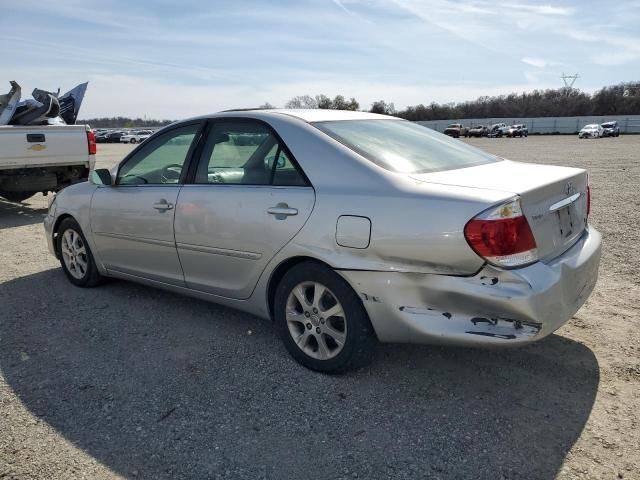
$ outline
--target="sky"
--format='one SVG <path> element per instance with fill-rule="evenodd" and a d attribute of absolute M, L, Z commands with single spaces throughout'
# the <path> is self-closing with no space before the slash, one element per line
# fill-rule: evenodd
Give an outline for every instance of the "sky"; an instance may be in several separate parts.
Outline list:
<path fill-rule="evenodd" d="M 277 1 L 105 0 L 0 0 L 0 83 L 0 94 L 10 90 L 9 80 L 16 80 L 23 88 L 23 97 L 29 97 L 33 87 L 64 92 L 85 80 L 90 83 L 79 117 L 124 116 L 177 119 L 226 109 L 255 107 L 267 102 L 281 107 L 293 96 L 304 94 L 355 97 L 364 109 L 381 98 L 400 109 L 410 105 L 471 100 L 481 96 L 561 87 L 561 73 L 581 75 L 574 86 L 587 91 L 625 81 L 640 81 L 640 0 L 550 2 L 525 0 L 288 0 Z"/>

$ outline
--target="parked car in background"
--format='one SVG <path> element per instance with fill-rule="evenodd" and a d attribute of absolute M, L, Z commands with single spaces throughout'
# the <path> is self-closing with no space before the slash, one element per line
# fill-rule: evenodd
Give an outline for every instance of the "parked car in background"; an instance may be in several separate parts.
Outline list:
<path fill-rule="evenodd" d="M 582 128 L 578 134 L 579 139 L 586 138 L 602 138 L 604 130 L 602 126 L 598 124 L 588 124 Z"/>
<path fill-rule="evenodd" d="M 106 142 L 109 143 L 119 143 L 122 136 L 127 134 L 127 132 L 121 131 L 115 131 L 108 133 L 106 137 Z"/>
<path fill-rule="evenodd" d="M 610 121 L 612 122 L 607 122 L 600 124 L 603 129 L 602 136 L 605 137 L 618 137 L 620 134 L 620 129 L 618 125 L 617 121 Z"/>
<path fill-rule="evenodd" d="M 468 136 L 471 137 L 484 137 L 488 136 L 489 130 L 488 126 L 484 126 L 480 125 L 481 126 L 475 126 L 469 129 L 468 132 Z"/>
<path fill-rule="evenodd" d="M 102 131 L 104 132 L 96 133 L 96 142 L 99 143 L 107 143 L 108 139 L 108 136 L 109 132 L 107 131 Z"/>
<path fill-rule="evenodd" d="M 507 128 L 506 132 L 506 136 L 509 137 L 527 137 L 528 135 L 528 128 L 523 124 L 516 124 Z"/>
<path fill-rule="evenodd" d="M 443 133 L 446 135 L 451 136 L 455 138 L 460 138 L 458 137 L 462 136 L 468 137 L 468 129 L 461 124 L 455 123 L 447 126 Z"/>
<path fill-rule="evenodd" d="M 498 123 L 493 125 L 492 125 L 488 133 L 489 138 L 490 137 L 501 137 L 506 135 L 506 130 L 507 132 L 508 126 L 504 123 Z"/>
<path fill-rule="evenodd" d="M 142 130 L 126 134 L 120 137 L 120 142 L 123 143 L 133 143 L 131 144 L 139 143 L 145 140 L 151 136 L 153 132 L 149 130 Z"/>
<path fill-rule="evenodd" d="M 583 169 L 510 162 L 408 121 L 367 112 L 315 110 L 229 111 L 182 121 L 165 128 L 135 149 L 113 170 L 95 169 L 90 181 L 64 188 L 53 200 L 44 221 L 47 243 L 72 285 L 94 287 L 106 276 L 127 279 L 235 307 L 272 320 L 290 354 L 307 367 L 324 372 L 339 371 L 367 360 L 376 342 L 443 343 L 473 346 L 523 345 L 545 338 L 571 318 L 588 298 L 597 280 L 602 236 L 588 223 L 590 201 L 587 172 Z"/>

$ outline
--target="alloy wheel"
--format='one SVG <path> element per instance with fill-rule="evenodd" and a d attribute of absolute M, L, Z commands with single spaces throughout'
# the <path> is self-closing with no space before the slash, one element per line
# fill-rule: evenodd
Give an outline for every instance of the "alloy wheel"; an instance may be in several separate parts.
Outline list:
<path fill-rule="evenodd" d="M 79 280 L 84 279 L 89 267 L 89 260 L 84 242 L 82 238 L 78 232 L 72 229 L 67 229 L 63 235 L 61 243 L 61 252 L 65 266 L 70 274 L 75 278 Z"/>
<path fill-rule="evenodd" d="M 299 349 L 312 358 L 320 360 L 327 360 L 335 357 L 341 352 L 345 344 L 347 332 L 347 320 L 342 306 L 335 295 L 325 286 L 320 283 L 308 281 L 300 283 L 292 289 L 287 298 L 286 311 L 286 319 L 289 332 Z"/>

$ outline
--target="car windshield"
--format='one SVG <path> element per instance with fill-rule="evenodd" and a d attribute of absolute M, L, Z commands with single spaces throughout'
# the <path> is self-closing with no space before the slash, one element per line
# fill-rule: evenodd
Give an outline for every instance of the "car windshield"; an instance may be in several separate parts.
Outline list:
<path fill-rule="evenodd" d="M 588 129 L 597 129 L 598 127 L 598 125 L 592 124 L 588 125 L 587 125 L 583 128 Z"/>
<path fill-rule="evenodd" d="M 351 120 L 347 121 L 335 121 L 317 122 L 312 124 L 328 135 L 374 163 L 389 170 L 402 173 L 421 173 L 461 168 L 498 161 L 496 157 L 423 126 L 400 120 Z"/>

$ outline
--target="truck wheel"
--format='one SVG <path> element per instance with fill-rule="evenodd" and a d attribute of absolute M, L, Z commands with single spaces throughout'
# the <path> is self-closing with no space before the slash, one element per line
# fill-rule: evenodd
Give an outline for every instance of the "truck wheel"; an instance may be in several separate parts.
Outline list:
<path fill-rule="evenodd" d="M 0 192 L 0 196 L 1 196 L 10 201 L 14 202 L 19 203 L 33 196 L 38 192 L 16 191 L 10 192 Z"/>
<path fill-rule="evenodd" d="M 56 247 L 62 268 L 68 280 L 73 284 L 79 287 L 94 287 L 102 283 L 103 278 L 97 268 L 93 255 L 78 223 L 72 218 L 66 218 L 61 223 L 57 231 L 56 242 Z"/>
<path fill-rule="evenodd" d="M 313 262 L 305 262 L 295 266 L 284 275 L 275 292 L 274 305 L 274 318 L 275 326 L 291 356 L 306 367 L 318 371 L 328 373 L 340 372 L 367 364 L 371 359 L 376 343 L 375 335 L 367 314 L 358 296 L 344 279 L 334 271 L 320 264 Z"/>

